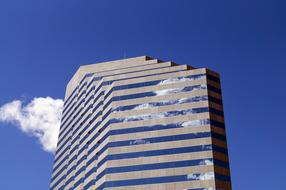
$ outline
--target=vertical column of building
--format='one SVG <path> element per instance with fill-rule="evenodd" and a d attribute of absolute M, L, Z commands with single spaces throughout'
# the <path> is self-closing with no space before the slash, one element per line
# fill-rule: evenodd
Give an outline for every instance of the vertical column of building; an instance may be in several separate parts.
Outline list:
<path fill-rule="evenodd" d="M 225 126 L 223 110 L 222 97 L 221 93 L 220 76 L 216 73 L 212 71 L 207 70 L 207 76 L 208 94 L 210 102 L 210 107 L 213 111 L 210 112 L 211 127 L 212 135 L 213 155 L 216 184 L 216 189 L 222 189 L 229 190 L 231 189 L 230 176 L 229 161 L 228 157 L 227 144 Z M 215 110 L 220 110 L 218 111 Z"/>
<path fill-rule="evenodd" d="M 77 163 L 78 167 L 77 174 L 77 180 L 76 178 L 77 183 L 73 188 L 74 190 L 79 189 L 83 189 L 84 187 L 84 182 L 86 178 L 85 176 L 86 174 L 87 161 L 88 153 L 90 147 L 91 141 L 87 140 L 89 137 L 91 133 L 92 126 L 94 119 L 93 115 L 94 111 L 94 107 L 95 101 L 94 103 L 95 89 L 96 83 L 94 83 L 95 79 L 94 74 L 92 74 L 88 82 L 87 89 L 87 95 L 85 105 L 86 112 L 85 110 L 85 115 L 87 115 L 86 119 L 83 121 L 84 125 L 81 129 L 80 132 L 81 137 L 80 140 L 79 158 Z"/>
<path fill-rule="evenodd" d="M 58 143 L 55 161 L 54 164 L 53 175 L 51 183 L 51 189 L 63 189 L 65 185 L 66 178 L 69 173 L 69 169 L 71 165 L 69 163 L 70 153 L 71 141 L 73 137 L 72 138 L 72 133 L 75 121 L 74 119 L 77 111 L 79 89 L 77 86 L 72 93 L 65 101 L 65 107 L 63 113 L 61 128 L 60 130 Z"/>
<path fill-rule="evenodd" d="M 101 88 L 96 85 L 98 81 L 94 77 L 90 77 L 94 74 L 87 74 L 83 79 L 86 80 L 85 91 L 86 93 L 85 100 L 82 106 L 83 109 L 81 113 L 81 118 L 79 127 L 74 131 L 74 135 L 77 139 L 73 143 L 77 150 L 75 151 L 77 159 L 76 160 L 73 176 L 71 178 L 70 185 L 65 187 L 68 189 L 83 189 L 86 174 L 87 158 L 90 146 L 92 142 L 89 138 L 92 131 L 97 125 L 93 123 L 96 119 L 100 118 L 100 114 L 93 114 L 98 111 L 98 107 L 93 105 L 98 105 L 94 101 L 99 97 L 95 97 L 96 92 L 101 91 Z"/>
<path fill-rule="evenodd" d="M 87 132 L 88 136 L 81 142 L 88 142 L 89 146 L 86 150 L 86 167 L 83 185 L 83 189 L 86 189 L 86 186 L 90 184 L 87 183 L 87 179 L 94 178 L 95 178 L 94 173 L 95 171 L 96 173 L 96 158 L 91 160 L 91 156 L 93 156 L 92 151 L 95 147 L 96 145 L 94 139 L 96 138 L 92 135 L 97 129 L 98 126 L 101 120 L 101 111 L 100 106 L 102 106 L 102 93 L 101 89 L 102 85 L 102 80 L 97 75 L 92 81 L 96 81 L 93 88 L 94 93 L 92 101 L 92 114 L 89 123 L 90 124 L 87 130 Z"/>
<path fill-rule="evenodd" d="M 85 107 L 86 89 L 87 83 L 84 76 L 84 78 L 80 81 L 79 86 L 79 96 L 78 101 L 80 102 L 77 106 L 79 110 L 77 115 L 76 116 L 76 121 L 73 128 L 72 135 L 73 136 L 71 145 L 70 158 L 69 162 L 71 166 L 69 170 L 69 174 L 66 181 L 65 185 L 65 189 L 71 189 L 75 186 L 79 185 L 78 180 L 78 169 L 79 171 L 78 162 L 79 158 L 80 160 L 79 153 L 80 148 L 81 144 L 79 142 L 81 137 L 81 133 L 80 132 L 84 124 L 85 115 L 84 113 L 86 109 Z"/>
<path fill-rule="evenodd" d="M 99 137 L 101 131 L 100 128 L 104 119 L 103 120 L 104 114 L 104 96 L 105 94 L 104 81 L 101 76 L 100 78 L 99 76 L 99 82 L 96 87 L 95 91 L 93 107 L 93 112 L 92 119 L 90 123 L 91 125 L 88 131 L 89 136 L 86 140 L 89 142 L 89 146 L 87 148 L 87 152 L 86 167 L 84 180 L 82 185 L 83 189 L 87 189 L 92 186 L 95 182 L 96 177 L 98 153 L 97 152 L 98 146 L 100 145 L 100 141 L 98 139 L 98 135 Z"/>

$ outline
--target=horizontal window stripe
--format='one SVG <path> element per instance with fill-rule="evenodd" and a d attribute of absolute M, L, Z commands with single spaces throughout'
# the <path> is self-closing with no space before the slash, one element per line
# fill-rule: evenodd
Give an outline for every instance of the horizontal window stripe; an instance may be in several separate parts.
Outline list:
<path fill-rule="evenodd" d="M 85 171 L 86 167 L 87 166 L 82 166 L 76 173 L 76 174 L 72 176 L 66 181 L 65 186 L 67 186 L 81 173 Z"/>
<path fill-rule="evenodd" d="M 208 89 L 219 94 L 221 94 L 221 89 L 215 87 L 208 84 L 207 87 Z"/>
<path fill-rule="evenodd" d="M 119 141 L 115 141 L 108 143 L 108 148 L 115 147 L 128 146 L 144 144 L 148 144 L 165 142 L 176 141 L 187 140 L 199 138 L 204 138 L 211 137 L 211 133 L 209 132 L 199 132 L 197 133 L 188 133 L 175 135 L 165 136 L 161 136 L 148 138 L 144 138 L 127 140 Z"/>
<path fill-rule="evenodd" d="M 179 128 L 183 128 L 182 123 L 184 122 L 176 122 L 178 123 L 163 124 L 153 125 L 149 125 L 138 127 L 127 128 L 121 129 L 110 130 L 110 134 L 112 135 L 116 135 L 132 133 L 144 132 L 151 131 L 161 130 L 170 129 Z M 201 120 L 201 126 L 210 124 L 210 123 L 209 119 L 203 119 L 205 120 Z M 199 125 L 195 126 L 193 127 L 198 127 Z"/>
<path fill-rule="evenodd" d="M 212 102 L 216 103 L 220 105 L 222 105 L 222 100 L 211 96 L 208 96 L 208 100 Z"/>
<path fill-rule="evenodd" d="M 65 101 L 64 105 L 66 105 L 66 103 L 68 103 L 70 99 L 74 94 L 77 90 L 79 88 L 77 87 L 76 87 Z"/>
<path fill-rule="evenodd" d="M 171 162 L 155 163 L 147 164 L 135 165 L 116 167 L 112 167 L 104 169 L 101 173 L 97 175 L 95 180 L 93 181 L 95 182 L 99 180 L 102 177 L 107 174 L 121 173 L 139 171 L 151 170 L 164 169 L 176 168 L 183 167 L 198 166 L 202 166 L 212 164 L 216 164 L 219 162 L 220 167 L 229 168 L 228 163 L 216 160 L 216 159 L 209 158 L 205 158 L 203 159 L 187 160 L 175 161 Z"/>
<path fill-rule="evenodd" d="M 97 167 L 94 167 L 86 173 L 85 178 L 87 178 L 91 175 L 97 171 Z"/>
<path fill-rule="evenodd" d="M 213 159 L 214 165 L 217 166 L 218 166 L 229 169 L 229 163 L 227 162 L 222 161 L 218 159 Z"/>
<path fill-rule="evenodd" d="M 112 88 L 115 90 L 122 90 L 135 88 L 142 87 L 152 86 L 157 85 L 161 82 L 165 80 L 154 80 L 155 81 L 142 82 L 130 84 L 116 86 Z M 196 80 L 201 79 L 207 76 L 204 74 L 196 74 L 194 75 L 190 75 L 182 77 L 173 77 L 179 80 L 184 78 L 187 79 Z M 183 82 L 181 81 L 176 81 L 179 82 Z M 164 79 L 166 80 L 168 79 Z"/>
<path fill-rule="evenodd" d="M 94 75 L 99 75 L 103 73 L 108 73 L 113 71 L 117 71 L 124 70 L 132 68 L 137 68 L 135 67 L 141 68 L 143 66 L 148 66 L 151 64 L 143 64 L 141 65 L 139 67 L 139 65 L 127 67 L 122 68 L 118 68 L 114 69 L 106 70 L 98 72 L 87 73 L 84 75 L 82 80 L 88 78 L 86 77 L 90 77 Z M 122 73 L 115 74 L 113 73 L 109 75 L 103 75 L 95 78 L 101 78 L 111 76 L 120 75 L 129 73 L 131 72 L 126 72 L 124 73 L 120 72 Z M 154 68 L 150 69 L 147 70 L 153 70 Z M 136 71 L 130 71 L 133 72 L 138 72 Z M 140 72 L 143 70 L 139 70 Z M 170 67 L 169 65 L 168 67 Z"/>
<path fill-rule="evenodd" d="M 230 176 L 223 175 L 218 173 L 215 173 L 215 178 L 222 181 L 230 182 Z"/>
<path fill-rule="evenodd" d="M 96 180 L 98 180 L 102 177 L 107 174 L 121 173 L 139 171 L 152 170 L 165 169 L 176 168 L 185 167 L 196 166 L 200 166 L 207 165 L 203 162 L 206 160 L 207 160 L 210 162 L 212 162 L 212 158 L 207 158 L 203 159 L 190 160 L 176 161 L 171 162 L 155 163 L 149 164 L 135 165 L 119 167 L 113 167 L 107 168 L 100 173 L 97 177 Z"/>
<path fill-rule="evenodd" d="M 98 190 L 102 190 L 105 188 L 117 187 L 126 186 L 133 186 L 140 185 L 155 184 L 166 183 L 177 182 L 190 181 L 199 180 L 197 179 L 190 179 L 188 175 L 178 175 L 174 176 L 165 176 L 161 177 L 145 178 L 134 179 L 122 180 L 109 181 L 105 182 L 96 189 Z M 230 180 L 228 176 L 224 176 L 220 174 L 215 174 L 215 176 L 219 176 L 220 179 L 224 181 L 228 181 Z M 200 173 L 197 173 L 196 176 L 200 175 Z"/>
<path fill-rule="evenodd" d="M 54 182 L 54 186 L 53 184 L 50 189 L 52 190 L 56 189 L 54 188 L 57 187 L 64 179 L 65 181 L 66 175 L 63 175 L 55 184 Z"/>
<path fill-rule="evenodd" d="M 96 179 L 92 180 L 87 184 L 84 186 L 84 190 L 86 190 L 90 188 L 91 186 L 95 185 L 95 181 L 97 180 L 94 180 Z"/>
<path fill-rule="evenodd" d="M 52 183 L 61 173 L 62 175 L 62 173 L 66 168 L 67 170 L 67 166 L 66 165 L 56 174 L 58 175 L 53 176 L 51 180 Z"/>
<path fill-rule="evenodd" d="M 77 166 L 75 165 L 71 167 L 67 172 L 67 177 L 70 173 L 71 174 L 72 171 L 76 169 Z"/>
<path fill-rule="evenodd" d="M 126 153 L 118 154 L 108 155 L 100 161 L 98 163 L 98 167 L 99 167 L 108 160 L 116 160 L 133 158 L 144 157 L 155 156 L 164 155 L 168 155 L 184 153 L 193 152 L 207 151 L 212 150 L 212 146 L 209 144 L 207 145 L 194 146 L 186 147 L 173 148 L 156 150 L 143 151 Z"/>
<path fill-rule="evenodd" d="M 225 129 L 225 124 L 222 122 L 216 121 L 212 119 L 211 118 L 210 123 L 211 125 L 224 129 Z"/>
<path fill-rule="evenodd" d="M 69 155 L 66 155 L 63 160 L 56 165 L 55 166 L 54 164 L 53 173 L 62 165 L 63 165 L 64 162 L 68 159 Z"/>
<path fill-rule="evenodd" d="M 115 96 L 111 99 L 114 101 L 119 101 L 133 99 L 141 98 L 146 97 L 157 96 L 157 94 L 155 92 L 151 91 L 147 92 L 139 93 L 125 95 L 119 96 Z M 207 85 L 195 85 L 191 86 L 187 86 L 179 92 L 190 92 L 194 90 L 202 90 L 207 89 L 206 86 Z M 164 88 L 163 90 L 165 90 Z M 173 94 L 175 94 L 174 92 Z"/>
<path fill-rule="evenodd" d="M 220 84 L 220 78 L 209 74 L 207 74 L 207 79 L 208 79 Z"/>
<path fill-rule="evenodd" d="M 73 188 L 70 189 L 72 190 L 79 186 L 80 184 L 84 182 L 84 177 L 80 178 L 74 185 Z"/>
<path fill-rule="evenodd" d="M 73 176 L 67 180 L 65 184 L 65 186 L 67 186 L 76 178 Z"/>
<path fill-rule="evenodd" d="M 149 106 L 148 108 L 158 107 L 162 106 L 173 105 L 177 105 L 185 103 L 197 102 L 204 101 L 208 100 L 208 96 L 207 95 L 204 95 L 200 96 L 196 96 L 189 98 L 173 99 L 169 100 L 165 100 L 153 102 L 143 103 Z M 124 111 L 132 110 L 137 108 L 137 110 L 139 106 L 143 104 L 130 104 L 132 105 L 118 106 L 112 109 L 113 112 Z"/>
<path fill-rule="evenodd" d="M 176 116 L 191 115 L 202 113 L 206 113 L 208 112 L 213 113 L 218 115 L 222 115 L 222 112 L 218 110 L 212 108 L 206 107 L 196 107 L 198 108 L 194 108 L 183 110 L 171 111 L 154 113 L 137 115 L 131 115 L 123 117 L 113 118 L 111 119 L 111 123 L 117 123 L 135 121 L 146 120 L 160 118 L 164 118 Z"/>
<path fill-rule="evenodd" d="M 87 82 L 84 82 L 81 86 L 80 84 L 79 92 L 81 92 L 83 88 L 87 85 Z"/>
<path fill-rule="evenodd" d="M 62 114 L 64 116 L 66 113 L 68 108 L 69 110 L 69 105 L 73 104 L 72 105 L 71 107 L 72 107 L 76 104 L 74 104 L 74 99 L 77 98 L 78 94 L 75 94 L 75 95 L 70 101 L 68 104 L 65 104 Z M 64 119 L 62 116 L 62 121 Z"/>

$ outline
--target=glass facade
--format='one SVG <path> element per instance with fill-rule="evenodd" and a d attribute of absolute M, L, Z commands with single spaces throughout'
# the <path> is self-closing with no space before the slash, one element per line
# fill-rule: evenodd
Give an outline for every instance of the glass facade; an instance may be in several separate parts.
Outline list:
<path fill-rule="evenodd" d="M 50 186 L 50 190 L 76 190 L 131 189 L 202 190 L 231 190 L 231 184 L 224 121 L 219 75 L 207 69 L 195 69 L 185 65 L 179 65 L 169 62 L 164 62 L 146 57 L 138 57 L 129 59 L 90 65 L 80 67 L 69 83 L 67 88 L 61 127 Z"/>

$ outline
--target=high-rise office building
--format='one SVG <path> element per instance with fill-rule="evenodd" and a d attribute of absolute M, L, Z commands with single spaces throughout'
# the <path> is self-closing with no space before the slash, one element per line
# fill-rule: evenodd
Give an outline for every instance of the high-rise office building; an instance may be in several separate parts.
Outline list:
<path fill-rule="evenodd" d="M 50 187 L 51 190 L 160 190 L 231 190 L 231 185 L 221 92 L 219 75 L 209 69 L 199 68 L 162 61 L 143 56 L 138 57 L 102 63 L 81 66 L 67 85 L 62 121 Z"/>

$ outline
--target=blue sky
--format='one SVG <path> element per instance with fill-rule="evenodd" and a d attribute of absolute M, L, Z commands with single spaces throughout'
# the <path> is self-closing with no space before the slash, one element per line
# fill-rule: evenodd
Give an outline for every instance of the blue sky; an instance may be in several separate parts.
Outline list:
<path fill-rule="evenodd" d="M 269 0 L 243 0 L 237 1 L 217 0 L 145 1 L 123 0 L 119 1 L 75 0 L 25 0 L 1 0 L 0 5 L 0 105 L 19 99 L 28 104 L 34 97 L 44 97 L 63 98 L 66 84 L 76 70 L 80 65 L 134 56 L 146 55 L 168 61 L 213 69 L 221 74 L 232 180 L 234 189 L 282 190 L 284 186 L 286 164 L 285 139 L 285 114 L 286 100 L 285 76 L 286 62 L 286 22 L 285 1 Z M 1 189 L 10 190 L 41 190 L 48 189 L 53 159 L 53 155 L 44 151 L 36 138 L 23 133 L 15 125 L 1 122 L 0 127 L 0 173 Z"/>

